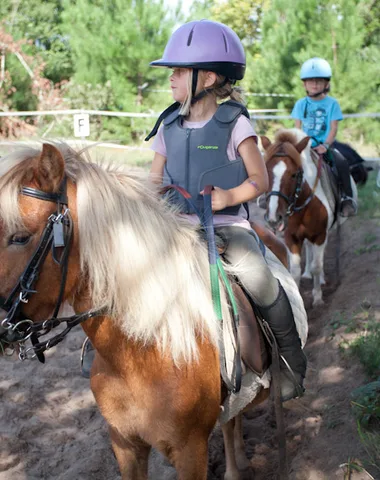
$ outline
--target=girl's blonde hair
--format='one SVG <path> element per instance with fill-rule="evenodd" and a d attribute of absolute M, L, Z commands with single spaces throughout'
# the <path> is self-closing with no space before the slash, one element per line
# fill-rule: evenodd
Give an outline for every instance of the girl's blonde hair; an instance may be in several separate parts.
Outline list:
<path fill-rule="evenodd" d="M 217 74 L 217 78 L 215 83 L 213 86 L 214 89 L 209 93 L 215 96 L 216 100 L 221 100 L 229 98 L 245 105 L 246 103 L 244 93 L 244 89 L 240 87 L 233 86 L 229 80 L 224 86 L 225 77 L 221 75 Z M 181 106 L 180 115 L 186 116 L 190 113 L 190 109 L 192 102 L 193 95 L 192 94 L 193 70 L 194 69 L 190 69 L 188 80 L 188 95 L 186 99 Z M 205 74 L 205 70 L 199 70 L 198 78 L 202 81 Z M 224 85 L 219 87 L 215 85 Z"/>

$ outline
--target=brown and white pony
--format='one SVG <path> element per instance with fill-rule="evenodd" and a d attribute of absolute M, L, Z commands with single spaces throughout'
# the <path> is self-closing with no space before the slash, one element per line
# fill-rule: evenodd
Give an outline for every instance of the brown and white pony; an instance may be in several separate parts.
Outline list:
<path fill-rule="evenodd" d="M 151 446 L 163 453 L 176 468 L 179 480 L 206 480 L 208 438 L 218 418 L 222 399 L 219 350 L 221 330 L 213 308 L 207 252 L 195 228 L 179 218 L 151 186 L 120 171 L 93 164 L 64 145 L 43 144 L 42 149 L 18 149 L 0 160 L 0 302 L 0 342 L 19 345 L 21 355 L 26 358 L 36 350 L 26 350 L 25 343 L 30 336 L 38 353 L 60 341 L 60 333 L 47 345 L 42 340 L 60 322 L 55 318 L 60 302 L 68 302 L 77 314 L 66 322 L 68 328 L 80 322 L 96 350 L 91 376 L 91 387 L 100 410 L 108 424 L 112 444 L 123 480 L 142 480 L 147 478 L 148 458 Z M 226 453 L 226 480 L 240 479 L 237 463 L 250 464 L 242 452 L 241 417 L 231 420 L 222 427 Z M 261 388 L 252 404 L 259 403 L 268 397 L 268 389 Z M 222 302 L 225 321 L 230 316 L 223 289 Z"/>
<path fill-rule="evenodd" d="M 299 286 L 301 276 L 301 253 L 304 242 L 306 247 L 306 257 L 305 268 L 302 278 L 313 278 L 313 306 L 323 303 L 321 285 L 325 283 L 323 268 L 324 254 L 328 238 L 328 233 L 334 222 L 334 207 L 328 199 L 320 181 L 322 164 L 312 160 L 309 138 L 301 130 L 295 129 L 289 130 L 281 130 L 276 134 L 273 145 L 266 136 L 261 137 L 270 184 L 266 198 L 266 219 L 271 228 L 284 234 L 284 239 L 290 254 L 290 271 Z M 355 197 L 358 195 L 353 181 L 352 186 Z M 343 220 L 340 216 L 339 221 Z"/>

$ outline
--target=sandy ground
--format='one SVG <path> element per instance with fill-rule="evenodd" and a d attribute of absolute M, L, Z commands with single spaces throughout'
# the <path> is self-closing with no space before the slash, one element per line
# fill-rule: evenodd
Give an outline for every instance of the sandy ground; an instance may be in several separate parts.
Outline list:
<path fill-rule="evenodd" d="M 372 238 L 373 244 L 380 245 L 380 226 L 356 217 L 343 226 L 340 253 L 341 272 L 340 285 L 336 284 L 334 232 L 332 236 L 326 262 L 327 285 L 324 289 L 325 307 L 311 310 L 311 282 L 305 281 L 301 286 L 309 316 L 310 333 L 306 350 L 309 361 L 309 367 L 306 384 L 307 393 L 303 399 L 288 402 L 285 409 L 290 473 L 290 480 L 331 480 L 348 478 L 340 466 L 350 459 L 364 459 L 365 454 L 357 436 L 355 424 L 350 412 L 349 392 L 366 381 L 359 364 L 341 357 L 338 344 L 345 336 L 344 329 L 335 329 L 333 338 L 331 324 L 333 320 L 360 310 L 363 300 L 369 301 L 380 321 L 379 283 L 380 279 L 380 253 L 377 249 L 359 255 L 356 251 Z M 109 442 L 106 424 L 97 409 L 87 380 L 81 377 L 79 371 L 80 348 L 84 335 L 79 326 L 62 344 L 48 352 L 46 364 L 42 365 L 36 361 L 22 363 L 13 358 L 0 358 L 0 480 L 107 480 L 120 478 L 116 462 Z M 244 435 L 253 470 L 243 478 L 260 480 L 272 480 L 276 478 L 277 458 L 275 424 L 271 406 L 269 402 L 247 414 L 244 420 Z M 217 428 L 210 439 L 209 458 L 209 480 L 222 480 L 225 467 L 221 431 Z M 150 478 L 154 480 L 168 480 L 176 478 L 171 467 L 159 460 L 151 468 Z M 349 476 L 353 480 L 369 480 L 366 473 Z"/>

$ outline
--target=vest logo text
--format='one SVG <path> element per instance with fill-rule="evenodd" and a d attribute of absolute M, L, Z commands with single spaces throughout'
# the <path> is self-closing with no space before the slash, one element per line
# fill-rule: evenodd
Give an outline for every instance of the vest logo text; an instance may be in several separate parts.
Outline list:
<path fill-rule="evenodd" d="M 197 148 L 203 150 L 218 150 L 219 148 L 219 146 L 215 145 L 198 145 Z"/>

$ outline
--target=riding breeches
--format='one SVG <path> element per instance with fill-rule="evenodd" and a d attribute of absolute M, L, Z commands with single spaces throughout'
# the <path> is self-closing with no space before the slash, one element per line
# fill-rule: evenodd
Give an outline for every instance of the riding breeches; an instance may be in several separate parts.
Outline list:
<path fill-rule="evenodd" d="M 237 276 L 242 285 L 258 306 L 267 306 L 273 303 L 277 298 L 279 291 L 279 287 L 277 279 L 273 276 L 264 258 L 254 232 L 244 228 L 235 226 L 220 226 L 215 228 L 215 233 L 222 238 L 225 250 L 223 254 L 224 259 L 238 270 Z"/>

